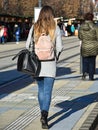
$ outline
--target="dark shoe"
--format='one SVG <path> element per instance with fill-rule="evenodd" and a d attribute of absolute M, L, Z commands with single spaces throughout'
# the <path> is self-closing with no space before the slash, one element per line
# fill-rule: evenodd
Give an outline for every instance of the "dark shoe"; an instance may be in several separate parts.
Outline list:
<path fill-rule="evenodd" d="M 94 81 L 94 78 L 89 78 L 90 81 Z"/>
<path fill-rule="evenodd" d="M 86 79 L 86 75 L 82 75 L 82 80 L 85 80 Z"/>
<path fill-rule="evenodd" d="M 47 116 L 48 118 L 48 112 L 43 110 L 41 113 L 41 119 L 40 120 L 42 124 L 42 128 L 44 129 L 48 129 L 49 128 L 48 125 Z"/>
<path fill-rule="evenodd" d="M 85 80 L 87 75 L 89 74 L 86 72 L 82 75 L 82 80 Z"/>
<path fill-rule="evenodd" d="M 92 81 L 94 80 L 94 75 L 89 75 L 89 80 Z"/>

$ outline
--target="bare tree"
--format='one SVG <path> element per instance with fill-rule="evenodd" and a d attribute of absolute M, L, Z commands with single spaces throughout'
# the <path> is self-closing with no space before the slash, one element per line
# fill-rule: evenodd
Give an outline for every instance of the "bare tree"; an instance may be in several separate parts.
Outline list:
<path fill-rule="evenodd" d="M 26 1 L 22 0 L 0 0 L 0 3 L 2 3 L 2 7 L 0 8 L 0 12 L 3 13 L 8 13 L 14 15 L 30 16 L 34 16 L 34 7 L 35 7 L 46 5 L 50 5 L 54 10 L 57 18 L 58 17 L 62 17 L 66 18 L 79 17 L 83 16 L 85 12 L 89 11 L 93 11 L 94 9 L 92 2 L 92 0 L 24 0 Z"/>
<path fill-rule="evenodd" d="M 2 6 L 3 10 L 7 13 L 7 11 L 9 7 L 9 0 L 3 0 L 2 2 Z"/>

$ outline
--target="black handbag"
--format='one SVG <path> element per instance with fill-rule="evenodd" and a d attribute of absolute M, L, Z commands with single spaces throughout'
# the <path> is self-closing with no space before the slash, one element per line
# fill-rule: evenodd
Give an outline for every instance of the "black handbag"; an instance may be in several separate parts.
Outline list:
<path fill-rule="evenodd" d="M 25 50 L 21 50 L 15 57 L 12 58 L 13 61 L 16 57 L 18 57 L 17 64 L 17 70 L 24 73 L 31 75 L 35 77 L 39 75 L 41 67 L 41 63 L 38 58 L 34 51 L 30 51 L 27 49 L 23 49 Z"/>

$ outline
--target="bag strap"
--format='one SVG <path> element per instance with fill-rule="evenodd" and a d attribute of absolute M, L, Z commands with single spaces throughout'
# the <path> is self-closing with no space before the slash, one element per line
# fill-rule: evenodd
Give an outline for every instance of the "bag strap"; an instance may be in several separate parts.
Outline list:
<path fill-rule="evenodd" d="M 34 26 L 33 24 L 32 36 L 32 42 L 30 44 L 29 51 L 31 48 L 31 52 L 34 52 L 35 50 L 34 43 L 35 45 L 34 36 Z"/>
<path fill-rule="evenodd" d="M 20 52 L 16 54 L 12 59 L 13 60 L 19 56 L 20 54 L 24 53 L 29 52 L 28 49 L 23 49 L 25 50 L 18 51 Z"/>
<path fill-rule="evenodd" d="M 26 49 L 19 51 L 20 52 L 16 54 L 12 59 L 12 60 L 16 59 L 19 55 L 23 53 L 30 52 L 30 48 L 32 53 L 33 51 L 34 53 L 34 26 L 32 32 L 33 39 L 32 37 L 32 42 L 30 42 L 30 44 L 29 49 Z"/>

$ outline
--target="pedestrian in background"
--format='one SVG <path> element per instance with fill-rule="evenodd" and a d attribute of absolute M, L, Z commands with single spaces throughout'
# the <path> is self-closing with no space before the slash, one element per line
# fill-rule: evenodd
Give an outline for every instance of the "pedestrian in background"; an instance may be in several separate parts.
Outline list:
<path fill-rule="evenodd" d="M 73 36 L 75 32 L 75 28 L 73 23 L 71 26 L 71 35 Z"/>
<path fill-rule="evenodd" d="M 20 38 L 20 28 L 16 23 L 14 26 L 14 34 L 16 42 L 16 44 L 19 44 Z"/>
<path fill-rule="evenodd" d="M 2 24 L 0 27 L 0 43 L 4 44 L 5 40 L 4 42 L 4 26 Z"/>
<path fill-rule="evenodd" d="M 94 26 L 93 20 L 93 16 L 94 17 L 92 13 L 86 13 L 84 17 L 85 22 L 80 26 L 78 36 L 81 41 L 82 41 L 81 46 L 82 63 L 82 68 L 83 66 L 82 70 L 83 72 L 82 79 L 85 80 L 87 74 L 89 74 L 89 80 L 94 80 L 94 76 L 96 63 L 96 57 L 98 53 L 98 49 L 97 51 L 98 45 L 98 28 L 95 24 Z"/>
<path fill-rule="evenodd" d="M 53 87 L 56 74 L 56 56 L 58 60 L 60 54 L 62 50 L 62 44 L 60 28 L 59 28 L 54 19 L 54 14 L 53 9 L 49 6 L 44 6 L 41 10 L 39 16 L 39 17 L 36 23 L 34 23 L 34 27 L 32 26 L 30 30 L 26 44 L 26 48 L 29 48 L 30 44 L 31 41 L 32 43 L 32 33 L 34 28 L 34 37 L 35 45 L 38 40 L 38 39 L 42 33 L 44 33 L 48 35 L 51 39 L 53 43 L 54 45 L 55 43 L 56 54 L 55 59 L 47 61 L 41 61 L 41 70 L 39 76 L 36 78 L 35 78 L 38 84 L 38 98 L 41 114 L 41 118 L 40 120 L 42 124 L 42 128 L 44 129 L 48 129 L 48 122 L 47 117 L 48 119 L 48 114 L 50 106 L 52 94 Z"/>
<path fill-rule="evenodd" d="M 8 30 L 6 26 L 4 26 L 4 41 L 6 44 L 8 37 Z"/>
<path fill-rule="evenodd" d="M 68 33 L 68 36 L 72 36 L 71 25 L 72 27 L 72 21 L 70 19 L 67 24 L 66 29 Z"/>

